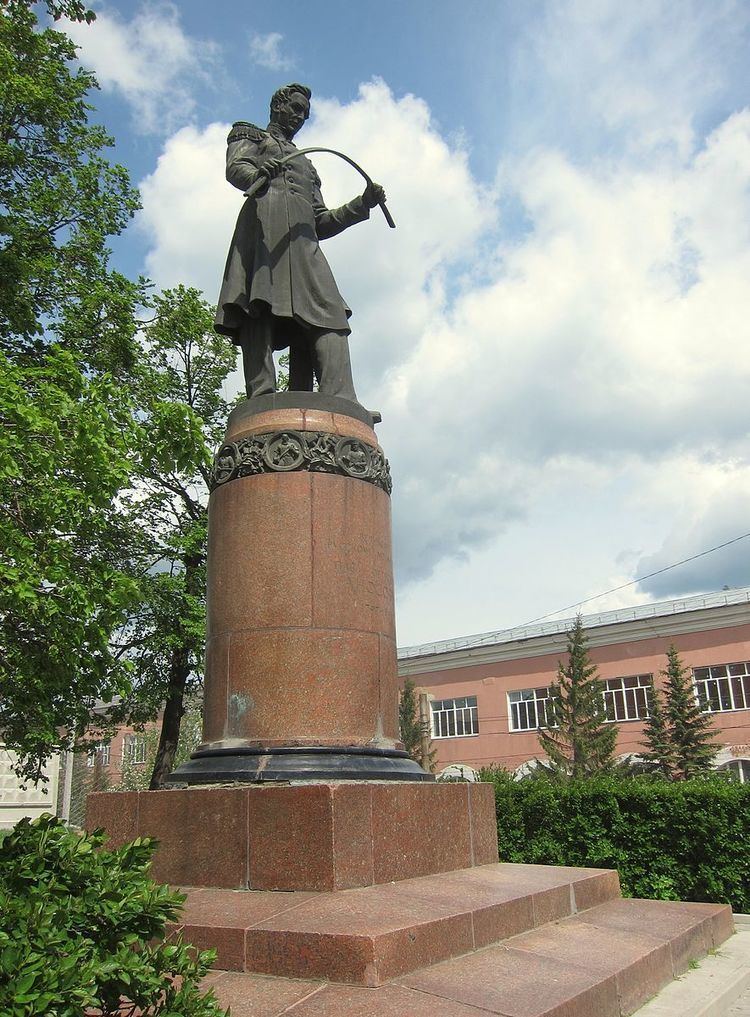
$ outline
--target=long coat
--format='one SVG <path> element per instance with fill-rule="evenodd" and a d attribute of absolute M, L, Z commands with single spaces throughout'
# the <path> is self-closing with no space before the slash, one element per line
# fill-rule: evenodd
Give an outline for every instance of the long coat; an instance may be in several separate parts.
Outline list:
<path fill-rule="evenodd" d="M 238 333 L 247 314 L 255 318 L 265 307 L 276 316 L 294 319 L 303 325 L 349 333 L 348 318 L 352 314 L 338 290 L 328 263 L 319 246 L 319 240 L 328 238 L 369 217 L 369 210 L 360 197 L 335 210 L 327 210 L 321 195 L 319 178 L 311 162 L 304 155 L 290 161 L 270 182 L 268 189 L 259 197 L 246 199 L 240 212 L 227 259 L 215 323 L 216 330 L 239 342 Z M 228 137 L 226 175 L 229 182 L 243 191 L 248 189 L 258 177 L 259 168 L 269 159 L 285 157 L 297 148 L 279 134 L 264 131 L 251 124 L 241 122 L 234 125 Z"/>

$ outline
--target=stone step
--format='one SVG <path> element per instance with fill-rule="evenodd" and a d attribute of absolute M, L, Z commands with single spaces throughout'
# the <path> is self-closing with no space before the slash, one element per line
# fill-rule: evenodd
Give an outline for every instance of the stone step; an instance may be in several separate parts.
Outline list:
<path fill-rule="evenodd" d="M 188 889 L 182 928 L 186 940 L 201 948 L 217 949 L 217 968 L 305 979 L 317 979 L 373 986 L 428 965 L 478 949 L 606 902 L 619 899 L 619 881 L 615 871 L 497 863 L 435 875 L 330 893 Z"/>
<path fill-rule="evenodd" d="M 696 960 L 725 940 L 733 930 L 731 912 L 727 906 L 613 899 L 575 915 L 505 940 L 504 942 L 429 966 L 376 987 L 335 984 L 321 979 L 274 978 L 256 974 L 215 972 L 209 979 L 222 1005 L 232 1007 L 233 1017 L 407 1017 L 479 1017 L 483 1014 L 501 1017 L 626 1017 Z"/>

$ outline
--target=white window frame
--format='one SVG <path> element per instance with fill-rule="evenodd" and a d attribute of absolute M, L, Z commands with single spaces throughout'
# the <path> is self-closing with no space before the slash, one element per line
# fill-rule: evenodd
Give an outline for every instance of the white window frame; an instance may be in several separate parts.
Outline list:
<path fill-rule="evenodd" d="M 750 662 L 732 662 L 734 663 L 694 667 L 692 670 L 695 693 L 703 713 L 710 714 L 741 711 L 750 709 Z M 725 703 L 732 704 L 726 707 Z M 732 669 L 735 673 L 731 674 Z"/>
<path fill-rule="evenodd" d="M 102 766 L 109 766 L 111 757 L 110 748 L 110 743 L 108 742 L 98 746 L 87 753 L 87 767 L 94 768 L 97 757 Z"/>
<path fill-rule="evenodd" d="M 431 726 L 433 739 L 458 738 L 473 737 L 479 734 L 477 696 L 468 696 L 441 700 L 434 700 L 430 703 L 431 709 Z M 462 732 L 458 734 L 459 728 L 464 728 Z"/>
<path fill-rule="evenodd" d="M 143 735 L 129 734 L 124 737 L 122 745 L 122 764 L 139 765 L 145 764 L 146 760 L 146 740 Z"/>
<path fill-rule="evenodd" d="M 547 705 L 552 699 L 549 686 L 528 689 L 512 690 L 507 693 L 508 707 L 509 729 L 511 733 L 534 731 L 555 725 L 548 723 Z"/>
<path fill-rule="evenodd" d="M 606 723 L 617 723 L 646 720 L 649 716 L 650 700 L 650 693 L 653 688 L 653 674 L 643 674 L 621 676 L 601 680 Z M 636 684 L 626 685 L 627 681 Z"/>

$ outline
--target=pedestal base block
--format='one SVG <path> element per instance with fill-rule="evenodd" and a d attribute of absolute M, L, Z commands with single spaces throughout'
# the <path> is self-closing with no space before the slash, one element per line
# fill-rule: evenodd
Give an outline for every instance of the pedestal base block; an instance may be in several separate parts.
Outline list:
<path fill-rule="evenodd" d="M 87 798 L 87 829 L 105 827 L 113 844 L 124 843 L 136 836 L 153 836 L 160 841 L 151 871 L 157 880 L 179 885 L 270 890 L 333 890 L 373 885 L 497 862 L 497 836 L 493 787 L 488 784 L 442 784 L 366 781 L 317 784 L 198 787 L 160 791 L 96 793 Z"/>

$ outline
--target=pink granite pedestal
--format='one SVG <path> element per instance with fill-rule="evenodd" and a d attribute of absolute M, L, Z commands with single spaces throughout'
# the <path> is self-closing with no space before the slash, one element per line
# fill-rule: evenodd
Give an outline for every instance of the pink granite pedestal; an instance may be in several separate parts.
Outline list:
<path fill-rule="evenodd" d="M 154 878 L 172 884 L 209 887 L 320 891 L 367 886 L 497 862 L 497 836 L 493 789 L 489 784 L 427 784 L 417 783 L 343 782 L 329 784 L 255 785 L 91 794 L 87 801 L 87 828 L 105 827 L 113 844 L 121 844 L 138 836 L 154 837 L 160 840 L 153 865 Z"/>

